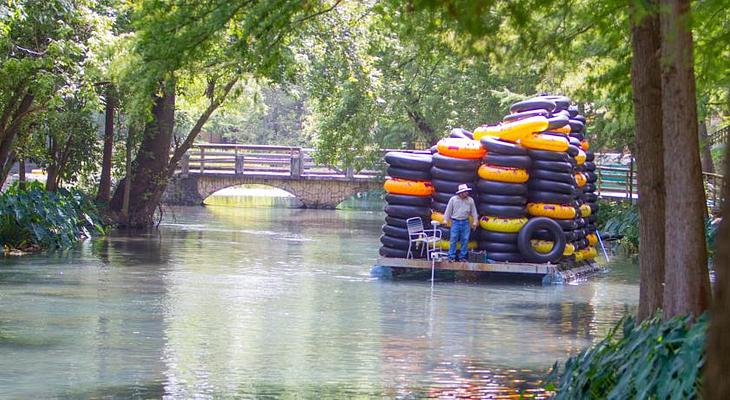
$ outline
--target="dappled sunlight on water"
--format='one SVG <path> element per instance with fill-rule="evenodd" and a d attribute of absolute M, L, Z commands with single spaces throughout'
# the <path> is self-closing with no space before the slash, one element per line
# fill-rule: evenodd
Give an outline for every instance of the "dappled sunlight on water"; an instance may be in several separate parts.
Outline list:
<path fill-rule="evenodd" d="M 0 398 L 61 397 L 175 398 L 264 397 L 346 398 L 350 397 L 449 398 L 518 398 L 519 394 L 543 396 L 539 382 L 551 365 L 598 339 L 625 313 L 634 311 L 638 300 L 638 268 L 618 258 L 609 273 L 576 285 L 542 287 L 528 284 L 438 282 L 432 291 L 429 281 L 381 281 L 370 277 L 369 270 L 376 258 L 383 215 L 379 212 L 331 211 L 264 208 L 199 207 L 173 209 L 159 230 L 131 238 L 122 234 L 87 242 L 70 251 L 3 260 L 0 270 Z"/>

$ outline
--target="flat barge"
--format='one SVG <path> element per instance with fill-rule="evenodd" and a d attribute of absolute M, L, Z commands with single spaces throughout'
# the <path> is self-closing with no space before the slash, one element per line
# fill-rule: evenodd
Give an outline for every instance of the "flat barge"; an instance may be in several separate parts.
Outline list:
<path fill-rule="evenodd" d="M 430 277 L 432 267 L 437 277 L 452 277 L 458 280 L 493 280 L 516 279 L 538 281 L 544 284 L 562 284 L 572 282 L 605 272 L 604 268 L 594 261 L 567 262 L 557 264 L 547 263 L 543 264 L 512 262 L 496 262 L 492 263 L 474 262 L 451 262 L 443 260 L 434 261 L 423 259 L 414 259 L 379 257 L 371 271 L 372 276 L 387 279 L 412 278 Z"/>

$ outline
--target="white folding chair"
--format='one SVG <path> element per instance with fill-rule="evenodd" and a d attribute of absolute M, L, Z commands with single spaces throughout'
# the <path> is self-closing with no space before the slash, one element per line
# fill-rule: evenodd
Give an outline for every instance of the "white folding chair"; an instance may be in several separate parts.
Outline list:
<path fill-rule="evenodd" d="M 430 236 L 424 228 L 422 221 L 420 217 L 407 218 L 406 223 L 409 236 L 409 245 L 407 253 L 407 258 L 413 258 L 413 254 L 412 250 L 416 247 L 421 247 L 420 251 L 420 255 L 422 255 L 425 250 L 426 252 L 427 259 L 430 259 L 429 245 L 433 245 L 435 248 L 435 244 L 440 240 L 441 232 L 435 228 Z"/>

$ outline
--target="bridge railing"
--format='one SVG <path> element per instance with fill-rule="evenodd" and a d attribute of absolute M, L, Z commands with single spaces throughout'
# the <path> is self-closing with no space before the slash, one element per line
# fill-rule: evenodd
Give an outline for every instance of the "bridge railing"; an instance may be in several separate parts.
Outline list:
<path fill-rule="evenodd" d="M 728 135 L 730 132 L 730 124 L 712 133 L 709 137 L 709 141 L 711 145 L 718 144 L 722 144 L 727 143 Z"/>
<path fill-rule="evenodd" d="M 246 175 L 269 175 L 275 177 L 290 177 L 294 178 L 309 177 L 326 177 L 358 179 L 373 178 L 380 175 L 380 171 L 373 169 L 366 169 L 357 171 L 352 168 L 342 169 L 332 166 L 321 165 L 315 162 L 312 156 L 313 149 L 291 146 L 251 145 L 227 144 L 196 144 L 182 157 L 178 171 L 184 175 L 194 172 L 202 174 L 207 173 Z"/>
<path fill-rule="evenodd" d="M 598 177 L 596 184 L 599 196 L 634 200 L 638 199 L 638 178 L 632 162 L 629 166 L 618 166 L 596 165 L 596 173 Z M 722 192 L 724 183 L 724 176 L 718 174 L 703 172 L 703 182 L 707 204 L 711 209 L 719 209 L 723 200 L 723 196 Z"/>

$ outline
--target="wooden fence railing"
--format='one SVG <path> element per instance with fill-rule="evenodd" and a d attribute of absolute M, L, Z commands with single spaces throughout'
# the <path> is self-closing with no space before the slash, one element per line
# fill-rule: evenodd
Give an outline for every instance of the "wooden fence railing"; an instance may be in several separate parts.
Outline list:
<path fill-rule="evenodd" d="M 599 177 L 596 183 L 598 195 L 604 197 L 621 198 L 634 200 L 638 199 L 638 179 L 633 162 L 629 166 L 603 165 L 598 164 L 596 167 L 596 173 Z M 724 182 L 724 176 L 718 174 L 703 172 L 703 180 L 706 199 L 708 206 L 714 209 L 719 208 L 723 200 L 722 193 Z"/>
<path fill-rule="evenodd" d="M 728 137 L 729 132 L 730 134 L 730 124 L 712 133 L 709 137 L 709 141 L 711 145 L 718 144 L 722 144 L 727 143 Z"/>
<path fill-rule="evenodd" d="M 333 166 L 321 165 L 315 162 L 312 156 L 313 149 L 289 146 L 218 144 L 196 144 L 184 155 L 180 162 L 179 169 L 181 174 L 186 175 L 191 172 L 204 173 L 260 175 L 295 178 L 308 177 L 318 177 L 360 179 L 374 178 L 383 174 L 378 168 L 356 170 L 352 168 L 341 169 Z"/>

